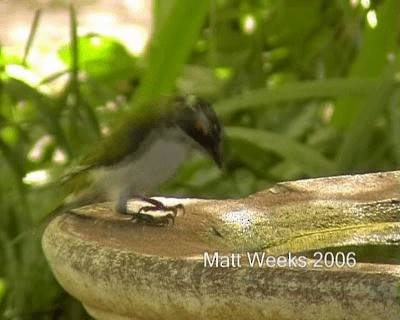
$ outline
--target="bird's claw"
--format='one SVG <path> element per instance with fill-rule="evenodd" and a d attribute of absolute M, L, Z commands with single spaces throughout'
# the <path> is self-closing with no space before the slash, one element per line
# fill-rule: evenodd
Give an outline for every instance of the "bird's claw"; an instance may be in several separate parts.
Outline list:
<path fill-rule="evenodd" d="M 152 211 L 162 211 L 166 212 L 170 211 L 173 212 L 175 218 L 177 216 L 178 212 L 178 211 L 182 211 L 184 215 L 185 211 L 184 206 L 181 204 L 176 204 L 178 205 L 171 206 L 167 206 L 161 205 L 163 206 L 144 206 L 139 209 L 138 213 Z"/>
<path fill-rule="evenodd" d="M 149 214 L 139 213 L 135 213 L 130 220 L 136 223 L 147 225 L 164 227 L 169 225 L 172 220 L 172 225 L 174 225 L 174 221 L 175 217 L 173 214 L 167 214 L 163 216 L 156 217 Z"/>
<path fill-rule="evenodd" d="M 136 212 L 130 220 L 139 223 L 148 225 L 159 226 L 164 227 L 170 224 L 171 221 L 173 226 L 174 224 L 175 218 L 178 214 L 179 211 L 185 213 L 184 205 L 179 204 L 172 206 L 144 206 L 139 209 L 137 213 Z M 146 212 L 150 211 L 160 211 L 173 212 L 160 216 L 154 216 Z"/>

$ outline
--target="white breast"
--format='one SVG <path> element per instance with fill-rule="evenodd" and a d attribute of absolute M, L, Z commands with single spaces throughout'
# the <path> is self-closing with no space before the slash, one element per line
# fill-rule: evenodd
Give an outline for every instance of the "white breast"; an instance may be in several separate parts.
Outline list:
<path fill-rule="evenodd" d="M 133 195 L 139 195 L 143 196 L 149 193 L 156 187 L 170 178 L 175 172 L 178 167 L 186 158 L 190 150 L 190 144 L 184 143 L 184 133 L 179 129 L 167 129 L 163 130 L 159 130 L 149 135 L 136 153 L 122 161 L 119 165 L 112 166 L 99 170 L 96 174 L 96 180 L 94 186 L 101 191 L 106 194 L 109 200 L 116 200 L 122 192 L 129 188 L 129 193 Z"/>

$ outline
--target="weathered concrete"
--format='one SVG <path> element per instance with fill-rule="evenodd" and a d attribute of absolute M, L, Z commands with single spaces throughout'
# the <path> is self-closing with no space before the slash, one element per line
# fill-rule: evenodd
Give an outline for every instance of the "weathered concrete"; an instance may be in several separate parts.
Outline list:
<path fill-rule="evenodd" d="M 390 245 L 400 249 L 400 172 L 383 173 L 314 179 L 277 184 L 272 188 L 240 200 L 223 200 L 169 199 L 168 202 L 179 202 L 185 204 L 186 214 L 182 217 L 177 217 L 175 225 L 166 227 L 151 227 L 132 223 L 127 216 L 116 214 L 109 204 L 100 204 L 61 214 L 48 225 L 42 241 L 45 254 L 57 279 L 66 290 L 81 301 L 90 314 L 97 319 L 328 319 L 398 319 L 400 314 L 399 295 L 400 265 L 396 264 L 357 264 L 353 268 L 348 266 L 315 268 L 315 260 L 306 260 L 307 267 L 296 266 L 288 267 L 250 266 L 247 254 L 253 257 L 255 251 L 282 257 L 290 251 L 293 255 L 302 256 L 301 251 L 341 245 L 369 244 Z M 219 252 L 220 266 L 204 266 L 204 252 Z M 140 203 L 132 202 L 131 209 L 139 208 Z M 229 262 L 229 267 L 222 267 Z"/>

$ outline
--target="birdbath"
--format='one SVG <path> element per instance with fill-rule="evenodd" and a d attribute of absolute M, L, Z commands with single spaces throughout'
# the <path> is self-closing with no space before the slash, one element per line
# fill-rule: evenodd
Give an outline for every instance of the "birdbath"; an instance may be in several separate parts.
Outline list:
<path fill-rule="evenodd" d="M 98 204 L 63 213 L 55 217 L 46 228 L 42 241 L 43 250 L 56 278 L 65 290 L 82 302 L 89 314 L 96 319 L 344 319 L 398 319 L 400 314 L 399 293 L 400 267 L 397 259 L 390 264 L 358 262 L 356 253 L 344 248 L 366 244 L 386 246 L 400 250 L 400 171 L 382 173 L 322 178 L 279 183 L 271 188 L 239 200 L 161 199 L 165 204 L 183 203 L 186 210 L 185 215 L 176 217 L 175 224 L 164 227 L 148 226 L 132 222 L 128 216 L 115 213 L 110 203 Z M 133 200 L 128 206 L 136 211 L 142 204 Z M 338 251 L 317 250 L 339 246 Z"/>

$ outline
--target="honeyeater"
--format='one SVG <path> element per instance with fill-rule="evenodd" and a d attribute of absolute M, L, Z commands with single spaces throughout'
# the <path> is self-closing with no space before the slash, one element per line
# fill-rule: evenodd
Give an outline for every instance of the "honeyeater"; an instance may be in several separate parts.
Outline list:
<path fill-rule="evenodd" d="M 67 199 L 61 210 L 71 209 L 101 200 L 114 201 L 117 212 L 123 214 L 131 214 L 133 220 L 141 223 L 163 225 L 174 219 L 178 210 L 183 205 L 167 206 L 157 200 L 150 198 L 156 187 L 165 182 L 172 177 L 178 167 L 188 156 L 191 150 L 196 149 L 200 150 L 212 158 L 220 168 L 222 164 L 221 143 L 221 125 L 210 103 L 192 95 L 161 99 L 159 103 L 165 103 L 170 105 L 165 112 L 154 112 L 149 116 L 133 117 L 129 115 L 112 133 L 95 146 L 81 161 L 77 167 L 65 175 L 62 180 L 64 185 L 72 195 Z M 128 200 L 136 198 L 149 203 L 137 212 L 129 212 L 127 205 Z M 162 211 L 166 214 L 157 217 L 148 213 L 152 211 Z"/>

